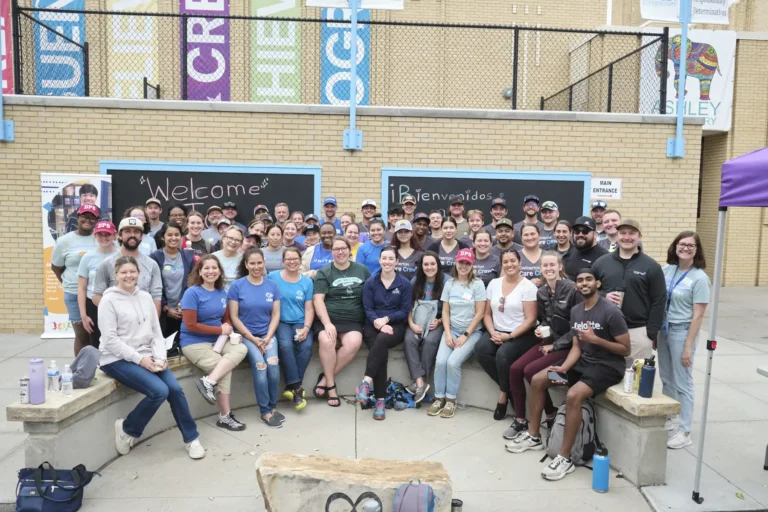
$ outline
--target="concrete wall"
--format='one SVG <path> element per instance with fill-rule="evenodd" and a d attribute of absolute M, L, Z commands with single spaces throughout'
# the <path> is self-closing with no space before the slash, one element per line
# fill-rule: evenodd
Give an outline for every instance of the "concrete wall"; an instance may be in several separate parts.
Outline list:
<path fill-rule="evenodd" d="M 587 171 L 596 177 L 623 178 L 623 200 L 610 202 L 626 215 L 638 218 L 646 227 L 645 246 L 650 254 L 660 259 L 673 236 L 680 230 L 694 228 L 701 130 L 699 125 L 686 126 L 687 156 L 681 160 L 665 159 L 666 139 L 674 134 L 673 120 L 658 116 L 474 111 L 444 111 L 381 109 L 363 109 L 358 125 L 365 133 L 365 150 L 354 154 L 341 149 L 341 136 L 349 121 L 342 107 L 287 107 L 246 104 L 211 104 L 71 98 L 9 97 L 5 115 L 16 122 L 16 142 L 0 146 L 0 176 L 4 185 L 0 191 L 0 216 L 3 220 L 3 239 L 0 254 L 14 271 L 3 273 L 0 295 L 0 313 L 5 320 L 1 332 L 32 332 L 41 330 L 42 286 L 43 279 L 39 201 L 41 172 L 95 173 L 101 160 L 120 160 L 298 164 L 322 165 L 322 194 L 338 196 L 341 210 L 358 211 L 360 202 L 367 197 L 380 198 L 380 171 L 382 167 L 412 167 L 528 170 Z M 511 216 L 518 217 L 521 213 L 512 208 Z"/>

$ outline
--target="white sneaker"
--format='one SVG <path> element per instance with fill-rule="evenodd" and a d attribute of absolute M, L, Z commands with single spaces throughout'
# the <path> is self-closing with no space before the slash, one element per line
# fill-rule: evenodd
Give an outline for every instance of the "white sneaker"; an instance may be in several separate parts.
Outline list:
<path fill-rule="evenodd" d="M 666 431 L 672 431 L 676 430 L 679 424 L 679 415 L 668 415 L 664 427 Z"/>
<path fill-rule="evenodd" d="M 115 424 L 115 442 L 117 451 L 121 455 L 125 455 L 129 453 L 134 443 L 135 438 L 125 433 L 123 429 L 123 419 L 118 419 Z"/>
<path fill-rule="evenodd" d="M 505 444 L 506 450 L 512 453 L 522 453 L 528 450 L 532 450 L 536 451 L 545 449 L 541 437 L 537 440 L 532 437 L 527 431 L 524 434 L 519 436 L 510 442 Z"/>
<path fill-rule="evenodd" d="M 186 447 L 189 453 L 189 456 L 193 459 L 202 459 L 205 455 L 205 450 L 202 446 L 198 439 L 195 440 L 187 444 Z"/>
<path fill-rule="evenodd" d="M 678 432 L 668 440 L 667 445 L 668 449 L 681 449 L 688 446 L 692 445 L 692 441 L 690 435 L 686 435 L 682 432 Z"/>
<path fill-rule="evenodd" d="M 558 455 L 555 459 L 544 468 L 541 473 L 542 477 L 551 481 L 557 481 L 563 479 L 566 475 L 575 471 L 575 466 L 572 461 L 570 461 L 564 457 Z"/>

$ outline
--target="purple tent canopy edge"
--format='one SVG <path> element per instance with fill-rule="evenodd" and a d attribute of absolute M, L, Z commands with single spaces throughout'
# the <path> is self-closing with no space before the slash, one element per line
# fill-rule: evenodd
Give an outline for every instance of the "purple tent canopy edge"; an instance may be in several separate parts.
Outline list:
<path fill-rule="evenodd" d="M 738 157 L 724 163 L 722 167 L 722 173 L 720 203 L 720 207 L 768 207 L 768 147 Z"/>

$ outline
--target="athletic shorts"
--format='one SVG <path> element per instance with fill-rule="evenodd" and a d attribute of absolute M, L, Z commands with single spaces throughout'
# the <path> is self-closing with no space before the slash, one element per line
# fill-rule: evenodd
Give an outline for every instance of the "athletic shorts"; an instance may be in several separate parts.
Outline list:
<path fill-rule="evenodd" d="M 567 372 L 568 378 L 568 387 L 574 386 L 577 382 L 582 382 L 589 386 L 593 391 L 593 397 L 603 392 L 612 386 L 622 381 L 624 376 L 623 373 L 613 368 L 600 364 L 585 364 L 580 360 Z"/>
<path fill-rule="evenodd" d="M 334 323 L 338 335 L 348 332 L 358 332 L 362 335 L 364 327 L 363 323 Z M 316 319 L 315 319 L 312 326 L 312 329 L 315 339 L 319 339 L 319 333 L 325 329 L 322 323 Z"/>

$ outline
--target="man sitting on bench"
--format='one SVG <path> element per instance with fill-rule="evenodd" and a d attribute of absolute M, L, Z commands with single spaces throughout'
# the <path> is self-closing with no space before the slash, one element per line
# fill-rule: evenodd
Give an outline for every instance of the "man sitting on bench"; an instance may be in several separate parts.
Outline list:
<path fill-rule="evenodd" d="M 592 269 L 584 268 L 577 273 L 576 287 L 584 297 L 584 303 L 574 306 L 571 311 L 571 322 L 574 339 L 573 345 L 565 361 L 559 366 L 553 366 L 536 374 L 531 381 L 530 399 L 531 417 L 529 430 L 507 444 L 506 449 L 513 453 L 521 453 L 528 450 L 542 450 L 544 446 L 541 439 L 540 427 L 545 401 L 545 395 L 550 387 L 567 384 L 570 388 L 567 393 L 565 429 L 559 455 L 542 470 L 542 477 L 548 480 L 560 480 L 576 469 L 570 458 L 571 449 L 582 420 L 581 406 L 584 401 L 603 392 L 608 388 L 622 381 L 625 369 L 625 358 L 630 352 L 630 341 L 627 324 L 618 307 L 598 294 L 600 283 Z"/>

